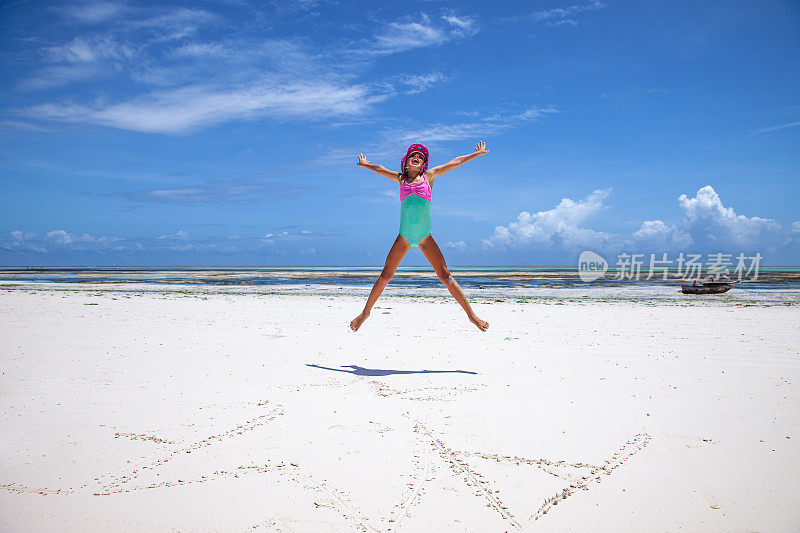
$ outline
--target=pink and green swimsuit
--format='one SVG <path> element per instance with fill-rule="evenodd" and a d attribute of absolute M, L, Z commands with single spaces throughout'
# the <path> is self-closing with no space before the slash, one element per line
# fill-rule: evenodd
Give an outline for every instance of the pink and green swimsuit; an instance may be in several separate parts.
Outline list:
<path fill-rule="evenodd" d="M 400 185 L 401 217 L 399 234 L 405 237 L 412 246 L 418 246 L 421 240 L 431 233 L 431 210 L 432 190 L 426 179 L 419 183 L 411 186 L 402 180 Z"/>

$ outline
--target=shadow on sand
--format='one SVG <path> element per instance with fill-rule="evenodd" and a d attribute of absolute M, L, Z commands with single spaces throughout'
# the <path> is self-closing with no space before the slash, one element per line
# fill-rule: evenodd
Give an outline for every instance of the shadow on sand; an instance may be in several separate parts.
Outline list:
<path fill-rule="evenodd" d="M 477 375 L 477 372 L 461 370 L 418 370 L 414 371 L 410 370 L 394 370 L 374 369 L 366 368 L 355 365 L 342 365 L 341 368 L 331 368 L 313 364 L 306 364 L 306 366 L 334 371 L 348 373 L 361 376 L 383 376 L 399 374 L 417 374 L 440 373 L 460 373 Z M 344 370 L 345 368 L 350 370 Z"/>

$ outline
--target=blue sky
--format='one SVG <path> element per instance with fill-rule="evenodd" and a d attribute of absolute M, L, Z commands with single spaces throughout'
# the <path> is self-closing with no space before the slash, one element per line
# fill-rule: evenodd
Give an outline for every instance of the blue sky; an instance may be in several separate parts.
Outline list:
<path fill-rule="evenodd" d="M 580 1 L 486 2 L 304 2 L 5 2 L 0 5 L 0 181 L 0 265 L 382 265 L 399 226 L 399 193 L 396 183 L 355 165 L 357 152 L 394 170 L 411 142 L 427 145 L 433 166 L 471 152 L 479 139 L 492 151 L 437 179 L 433 189 L 433 233 L 450 266 L 573 264 L 582 249 L 596 250 L 610 259 L 620 252 L 664 253 L 761 252 L 765 264 L 800 264 L 800 5 L 796 1 L 732 2 Z M 412 247 L 402 265 L 428 265 L 420 250 Z"/>

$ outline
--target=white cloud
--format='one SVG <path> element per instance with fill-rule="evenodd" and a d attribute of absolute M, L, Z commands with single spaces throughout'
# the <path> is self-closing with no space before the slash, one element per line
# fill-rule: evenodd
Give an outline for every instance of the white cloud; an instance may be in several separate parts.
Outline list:
<path fill-rule="evenodd" d="M 693 244 L 694 241 L 689 233 L 674 226 L 668 226 L 662 220 L 643 221 L 641 228 L 633 234 L 634 242 L 640 246 L 644 245 L 653 250 L 666 251 L 677 249 L 685 249 Z"/>
<path fill-rule="evenodd" d="M 114 243 L 123 240 L 117 237 L 99 236 L 101 237 L 93 236 L 85 233 L 75 239 L 80 243 L 85 243 L 102 245 Z"/>
<path fill-rule="evenodd" d="M 678 200 L 685 216 L 678 224 L 669 225 L 661 220 L 646 220 L 631 236 L 616 235 L 597 231 L 583 227 L 583 222 L 604 208 L 603 202 L 608 195 L 608 190 L 599 190 L 577 202 L 565 198 L 553 209 L 532 214 L 524 211 L 518 215 L 516 221 L 495 228 L 492 236 L 482 241 L 484 248 L 507 249 L 523 249 L 529 247 L 570 252 L 584 249 L 646 253 L 689 251 L 737 253 L 755 251 L 777 253 L 781 248 L 800 241 L 800 222 L 795 222 L 789 232 L 782 230 L 780 224 L 771 219 L 738 215 L 731 206 L 726 208 L 711 185 L 700 188 L 693 198 L 681 194 Z"/>
<path fill-rule="evenodd" d="M 73 237 L 69 233 L 64 230 L 54 230 L 47 233 L 46 237 L 61 245 L 68 245 L 73 243 Z"/>
<path fill-rule="evenodd" d="M 45 238 L 60 246 L 68 246 L 80 249 L 103 247 L 122 241 L 123 239 L 117 237 L 101 236 L 95 236 L 84 233 L 78 236 L 72 234 L 62 229 L 58 229 L 46 233 Z"/>
<path fill-rule="evenodd" d="M 447 248 L 459 250 L 464 250 L 466 247 L 466 243 L 463 240 L 459 241 L 448 241 L 443 245 Z"/>
<path fill-rule="evenodd" d="M 713 187 L 708 185 L 698 190 L 694 198 L 689 198 L 684 194 L 679 197 L 679 203 L 686 216 L 683 224 L 692 235 L 695 241 L 703 245 L 716 245 L 720 246 L 731 245 L 749 247 L 764 243 L 772 237 L 780 229 L 780 225 L 772 219 L 737 215 L 732 207 L 725 207 Z"/>
<path fill-rule="evenodd" d="M 792 225 L 790 230 L 784 239 L 783 246 L 789 249 L 796 250 L 800 249 L 800 221 L 794 221 Z"/>
<path fill-rule="evenodd" d="M 755 251 L 757 247 L 763 252 L 776 250 L 782 239 L 786 238 L 779 223 L 771 219 L 738 215 L 732 207 L 725 207 L 717 193 L 712 186 L 708 185 L 698 190 L 695 196 L 691 198 L 684 194 L 678 198 L 679 204 L 684 213 L 683 219 L 676 225 L 668 225 L 660 220 L 644 221 L 641 227 L 632 235 L 632 239 L 625 241 L 625 245 L 637 251 L 661 252 L 694 250 L 710 252 L 717 251 Z"/>
<path fill-rule="evenodd" d="M 19 230 L 15 230 L 10 233 L 13 241 L 18 242 L 23 242 L 27 239 L 35 238 L 38 234 L 31 232 L 23 232 Z"/>
<path fill-rule="evenodd" d="M 532 214 L 526 211 L 521 212 L 515 221 L 505 226 L 497 226 L 490 238 L 482 240 L 484 248 L 501 247 L 513 248 L 542 247 L 553 247 L 571 250 L 594 248 L 601 248 L 607 245 L 613 235 L 581 227 L 581 224 L 605 208 L 603 201 L 609 196 L 609 190 L 599 189 L 578 202 L 565 198 L 553 209 Z"/>
<path fill-rule="evenodd" d="M 10 233 L 11 237 L 11 242 L 5 242 L 0 238 L 0 249 L 12 250 L 16 252 L 25 251 L 33 251 L 42 253 L 46 253 L 47 249 L 34 241 L 40 236 L 36 233 L 30 232 L 24 232 L 19 230 L 15 230 Z"/>

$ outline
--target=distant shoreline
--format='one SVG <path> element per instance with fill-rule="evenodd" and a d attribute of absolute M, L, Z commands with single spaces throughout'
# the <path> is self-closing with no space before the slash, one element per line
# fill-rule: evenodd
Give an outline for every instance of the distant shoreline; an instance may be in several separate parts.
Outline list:
<path fill-rule="evenodd" d="M 14 281 L 41 283 L 138 283 L 237 286 L 280 286 L 290 284 L 319 284 L 327 286 L 371 287 L 382 267 L 264 267 L 256 268 L 212 267 L 206 268 L 190 267 L 0 267 L 0 283 Z M 667 271 L 666 280 L 661 272 L 648 278 L 646 270 L 642 269 L 638 279 L 618 279 L 616 267 L 609 268 L 603 279 L 587 282 L 581 281 L 576 267 L 548 266 L 526 267 L 462 267 L 450 266 L 450 270 L 464 288 L 557 288 L 588 289 L 638 286 L 673 287 L 686 282 L 682 274 L 673 268 Z M 762 267 L 755 278 L 745 277 L 742 289 L 775 290 L 800 289 L 800 267 Z M 432 268 L 399 267 L 390 285 L 426 288 L 439 287 L 440 283 Z"/>
<path fill-rule="evenodd" d="M 535 301 L 560 305 L 574 303 L 630 302 L 648 305 L 704 306 L 711 305 L 772 307 L 800 305 L 800 282 L 771 283 L 743 283 L 723 294 L 711 295 L 685 295 L 679 290 L 680 282 L 615 281 L 585 283 L 578 280 L 566 281 L 560 278 L 514 279 L 501 279 L 507 276 L 487 277 L 469 277 L 462 274 L 456 276 L 464 291 L 472 301 Z M 333 298 L 357 297 L 360 301 L 368 295 L 375 278 L 373 274 L 366 276 L 309 278 L 305 277 L 264 279 L 234 282 L 216 279 L 204 279 L 200 276 L 155 279 L 149 276 L 138 279 L 101 279 L 93 276 L 75 280 L 72 276 L 47 281 L 7 279 L 0 275 L 0 298 L 5 298 L 16 292 L 110 294 L 143 296 L 147 294 L 176 295 L 205 298 L 214 295 L 243 296 L 323 296 Z M 382 298 L 412 298 L 453 300 L 451 296 L 434 274 L 426 276 L 408 275 L 396 275 L 384 291 Z"/>

